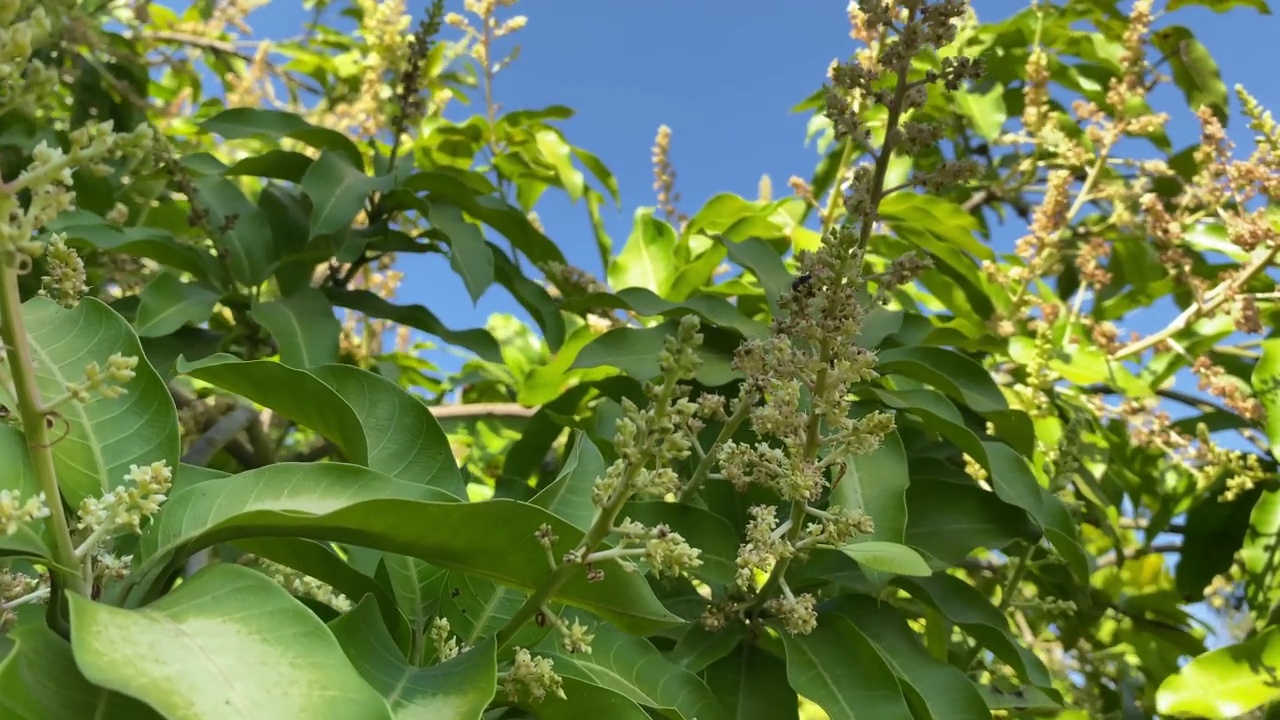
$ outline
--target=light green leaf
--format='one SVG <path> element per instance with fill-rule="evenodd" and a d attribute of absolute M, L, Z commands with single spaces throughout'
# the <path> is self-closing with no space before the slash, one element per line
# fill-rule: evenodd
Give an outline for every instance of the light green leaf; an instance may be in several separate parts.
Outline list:
<path fill-rule="evenodd" d="M 559 650 L 559 637 L 548 637 L 541 646 L 542 651 L 554 657 L 556 671 L 563 676 L 574 677 L 617 692 L 642 705 L 660 710 L 665 715 L 683 720 L 720 720 L 723 712 L 716 698 L 698 676 L 667 660 L 646 639 L 625 634 L 606 625 L 592 626 L 593 637 L 591 654 L 564 655 Z"/>
<path fill-rule="evenodd" d="M 104 304 L 93 298 L 84 299 L 75 308 L 67 309 L 46 298 L 36 297 L 24 303 L 22 309 L 41 395 L 48 400 L 65 395 L 68 383 L 84 381 L 86 367 L 91 363 L 106 369 L 109 357 L 116 353 L 139 358 L 134 377 L 123 386 L 127 393 L 114 399 L 96 397 L 87 403 L 67 402 L 59 406 L 58 440 L 52 447 L 61 490 L 72 507 L 88 496 L 97 496 L 122 484 L 130 466 L 164 461 L 176 469 L 180 455 L 176 409 L 164 382 L 147 361 L 140 344 L 129 324 Z M 0 396 L 7 407 L 18 408 L 18 404 L 9 394 L 12 383 L 7 369 L 0 365 Z"/>
<path fill-rule="evenodd" d="M 157 337 L 167 335 L 189 324 L 197 325 L 207 320 L 221 296 L 219 292 L 198 284 L 185 283 L 174 273 L 165 271 L 153 278 L 139 295 L 139 304 L 135 319 L 135 326 L 140 337 Z"/>
<path fill-rule="evenodd" d="M 768 325 L 747 317 L 725 298 L 707 295 L 697 295 L 678 302 L 669 301 L 644 288 L 632 287 L 620 290 L 616 294 L 596 293 L 575 297 L 565 301 L 565 308 L 574 311 L 586 311 L 594 307 L 604 307 L 631 310 L 644 317 L 664 316 L 671 318 L 679 318 L 691 312 L 713 322 L 719 326 L 736 330 L 747 338 L 760 338 L 768 334 Z"/>
<path fill-rule="evenodd" d="M 1173 75 L 1174 84 L 1181 89 L 1191 109 L 1196 110 L 1203 106 L 1208 106 L 1225 126 L 1228 118 L 1228 92 L 1217 65 L 1208 49 L 1196 39 L 1191 30 L 1178 24 L 1162 28 L 1151 35 L 1151 43 L 1165 55 Z"/>
<path fill-rule="evenodd" d="M 495 279 L 495 262 L 494 253 L 479 227 L 467 220 L 459 208 L 446 202 L 438 201 L 429 204 L 428 221 L 449 239 L 451 267 L 461 276 L 473 302 L 478 301 Z"/>
<path fill-rule="evenodd" d="M 381 561 L 398 607 L 415 631 L 424 637 L 433 617 L 437 616 L 441 590 L 444 586 L 448 572 L 416 558 L 392 553 L 382 553 Z"/>
<path fill-rule="evenodd" d="M 786 650 L 788 680 L 797 692 L 818 704 L 832 720 L 913 720 L 893 672 L 871 642 L 848 620 L 839 616 L 830 616 L 822 619 L 810 635 L 794 636 L 784 631 L 780 633 Z"/>
<path fill-rule="evenodd" d="M 1255 397 L 1259 400 L 1265 412 L 1264 424 L 1270 449 L 1274 457 L 1280 454 L 1280 339 L 1273 338 L 1261 341 L 1261 356 L 1254 367 L 1251 378 L 1251 383 Z"/>
<path fill-rule="evenodd" d="M 1246 7 L 1256 10 L 1263 15 L 1270 15 L 1271 11 L 1266 0 L 1170 0 L 1165 11 L 1170 12 L 1186 6 L 1197 5 L 1206 7 L 1217 13 L 1223 13 L 1239 7 Z"/>
<path fill-rule="evenodd" d="M 399 480 L 358 466 L 335 463 L 281 463 L 231 476 L 216 483 L 202 483 L 175 493 L 140 542 L 138 555 L 147 567 L 162 562 L 172 566 L 203 547 L 240 538 L 279 534 L 351 544 L 415 557 L 443 568 L 465 571 L 528 592 L 541 585 L 547 573 L 545 554 L 534 535 L 545 522 L 559 539 L 552 553 L 559 558 L 581 540 L 583 533 L 544 510 L 527 504 L 501 499 L 480 503 L 459 503 L 437 489 Z M 614 571 L 598 582 L 589 582 L 585 573 L 574 573 L 555 595 L 558 600 L 593 612 L 631 632 L 650 633 L 680 621 L 658 602 L 644 577 Z M 487 529 L 477 537 L 473 528 Z"/>
<path fill-rule="evenodd" d="M 281 363 L 296 368 L 308 368 L 328 363 L 336 363 L 339 358 L 339 338 L 342 328 L 324 294 L 316 288 L 306 287 L 282 299 L 261 303 L 255 301 L 251 311 L 253 318 L 271 333 L 279 345 Z"/>
<path fill-rule="evenodd" d="M 1005 87 L 998 83 L 993 83 L 989 89 L 985 92 L 959 90 L 951 94 L 956 107 L 969 121 L 980 136 L 989 141 L 995 140 L 1000 134 L 1003 126 L 1009 117 L 1003 98 Z"/>
<path fill-rule="evenodd" d="M 585 433 L 575 429 L 572 439 L 572 449 L 556 479 L 540 491 L 530 500 L 531 504 L 541 507 L 560 517 L 584 532 L 589 528 L 597 509 L 592 499 L 592 490 L 597 480 L 604 476 L 605 464 L 599 450 Z"/>
<path fill-rule="evenodd" d="M 278 150 L 271 150 L 265 153 L 244 158 L 222 172 L 226 177 L 243 176 L 252 176 L 283 180 L 293 183 L 300 183 L 306 172 L 313 163 L 314 159 L 300 152 Z"/>
<path fill-rule="evenodd" d="M 77 666 L 94 683 L 146 702 L 170 720 L 239 720 L 249 717 L 308 718 L 337 720 L 391 718 L 385 702 L 365 683 L 323 623 L 279 585 L 261 573 L 233 564 L 217 564 L 205 569 L 153 604 L 138 610 L 119 609 L 70 594 L 72 648 Z"/>
<path fill-rule="evenodd" d="M 582 198 L 585 187 L 585 179 L 583 173 L 573 166 L 571 148 L 556 129 L 546 128 L 535 132 L 535 142 L 538 149 L 555 170 L 556 174 L 571 200 L 575 202 Z"/>
<path fill-rule="evenodd" d="M 1280 668 L 1280 628 L 1272 627 L 1243 642 L 1212 650 L 1193 659 L 1176 673 L 1163 681 L 1156 692 L 1157 711 L 1162 715 L 1226 720 L 1243 716 L 1252 710 L 1280 699 L 1280 688 L 1274 680 Z"/>
<path fill-rule="evenodd" d="M 869 541 L 844 546 L 839 550 L 865 568 L 896 575 L 919 576 L 923 577 L 931 575 L 932 571 L 924 559 L 918 552 L 908 546 L 896 543 L 880 541 Z"/>
<path fill-rule="evenodd" d="M 654 217 L 654 208 L 641 208 L 636 211 L 632 232 L 622 250 L 609 266 L 607 274 L 609 284 L 616 289 L 636 287 L 647 289 L 661 297 L 669 291 L 677 271 L 676 245 L 677 241 L 676 233 L 668 223 Z"/>
<path fill-rule="evenodd" d="M 448 572 L 439 599 L 439 615 L 447 619 L 460 642 L 473 646 L 497 632 L 513 617 L 525 600 L 525 593 L 487 579 L 459 571 Z M 550 626 L 528 621 L 516 632 L 502 654 L 508 657 L 515 647 L 533 648 L 553 630 Z M 551 609 L 557 613 L 561 607 L 557 605 Z"/>
<path fill-rule="evenodd" d="M 396 720 L 479 720 L 496 691 L 497 670 L 494 643 L 490 640 L 471 647 L 451 660 L 422 669 L 406 662 L 382 622 L 375 601 L 365 600 L 352 610 L 332 622 L 329 627 L 350 660 L 368 683 L 384 698 Z"/>
<path fill-rule="evenodd" d="M 390 188 L 390 178 L 371 178 L 361 169 L 363 163 L 355 164 L 338 152 L 325 151 L 306 171 L 300 184 L 301 190 L 312 200 L 312 210 L 309 229 L 311 238 L 330 234 L 349 228 L 372 192 Z"/>
<path fill-rule="evenodd" d="M 837 479 L 831 493 L 831 504 L 862 512 L 874 519 L 875 534 L 867 536 L 867 540 L 881 540 L 900 543 L 904 540 L 908 520 L 906 501 L 906 493 L 910 482 L 906 455 L 899 435 L 895 431 L 885 436 L 883 443 L 871 454 L 847 457 L 844 461 L 844 471 Z"/>
<path fill-rule="evenodd" d="M 749 237 L 738 242 L 719 236 L 730 259 L 735 263 L 750 271 L 756 278 L 764 292 L 770 308 L 776 315 L 779 311 L 777 301 L 781 294 L 789 290 L 795 279 L 787 269 L 782 259 L 774 249 L 765 241 L 755 237 Z"/>
<path fill-rule="evenodd" d="M 69 720 L 73 718 L 92 718 L 96 720 L 159 720 L 160 716 L 152 709 L 132 698 L 90 683 L 76 666 L 70 645 L 42 623 L 16 627 L 7 636 L 17 644 L 8 654 L 0 659 L 0 716 L 8 720 Z"/>

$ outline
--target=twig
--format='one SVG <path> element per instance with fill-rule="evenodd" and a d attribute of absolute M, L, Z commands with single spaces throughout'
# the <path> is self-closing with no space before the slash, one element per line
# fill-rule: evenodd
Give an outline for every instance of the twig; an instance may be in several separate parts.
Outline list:
<path fill-rule="evenodd" d="M 256 416 L 254 409 L 248 406 L 240 406 L 223 416 L 211 427 L 192 443 L 187 452 L 182 458 L 182 462 L 191 465 L 204 466 L 222 449 L 234 440 L 236 435 L 247 428 Z"/>

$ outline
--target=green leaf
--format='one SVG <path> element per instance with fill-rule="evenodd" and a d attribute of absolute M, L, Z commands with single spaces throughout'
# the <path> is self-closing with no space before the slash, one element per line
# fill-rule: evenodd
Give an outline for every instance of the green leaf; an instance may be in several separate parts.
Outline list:
<path fill-rule="evenodd" d="M 572 162 L 571 147 L 555 129 L 545 128 L 535 132 L 535 142 L 538 149 L 555 170 L 557 176 L 571 200 L 575 202 L 582 198 L 585 187 L 585 179 L 583 173 L 574 167 Z"/>
<path fill-rule="evenodd" d="M 976 548 L 999 550 L 1015 540 L 1037 536 L 1037 530 L 1024 513 L 998 499 L 993 492 L 971 485 L 929 478 L 913 477 L 906 495 L 908 521 L 905 536 L 906 543 L 946 566 L 956 566 Z"/>
<path fill-rule="evenodd" d="M 55 466 L 66 501 L 73 506 L 89 495 L 96 497 L 120 485 L 130 466 L 164 461 L 176 469 L 180 454 L 176 408 L 164 382 L 146 360 L 140 344 L 129 323 L 97 299 L 86 298 L 69 310 L 46 298 L 36 297 L 23 304 L 22 311 L 41 393 L 46 400 L 64 396 L 68 383 L 84 381 L 86 366 L 92 363 L 106 369 L 109 357 L 116 353 L 139 358 L 134 377 L 123 386 L 127 393 L 114 399 L 96 397 L 87 403 L 67 402 L 59 406 L 60 420 L 54 431 L 61 437 L 53 446 Z M 0 367 L 0 375 L 7 380 L 0 384 L 0 393 L 7 408 L 19 407 L 9 394 L 12 383 L 7 369 Z"/>
<path fill-rule="evenodd" d="M 484 578 L 459 571 L 448 572 L 442 588 L 438 613 L 449 621 L 452 629 L 462 643 L 474 645 L 498 632 L 516 613 L 525 600 L 524 593 Z M 515 633 L 503 652 L 504 656 L 512 654 L 514 647 L 533 648 L 553 630 L 549 625 L 540 626 L 537 622 L 527 622 Z M 552 608 L 554 612 L 560 610 L 558 606 Z"/>
<path fill-rule="evenodd" d="M 724 246 L 730 259 L 735 263 L 750 271 L 756 278 L 764 291 L 766 299 L 772 312 L 777 315 L 779 309 L 777 303 L 779 296 L 790 289 L 794 279 L 777 253 L 767 242 L 758 238 L 748 238 L 736 243 L 720 235 L 718 238 Z"/>
<path fill-rule="evenodd" d="M 370 194 L 375 191 L 389 189 L 390 178 L 370 178 L 363 170 L 363 161 L 353 165 L 351 160 L 336 152 L 326 151 L 307 170 L 300 184 L 301 189 L 312 201 L 309 232 L 311 239 L 348 229 L 365 204 Z"/>
<path fill-rule="evenodd" d="M 669 321 L 661 325 L 649 328 L 615 327 L 588 343 L 578 354 L 572 363 L 573 368 L 615 367 L 635 379 L 651 379 L 659 374 L 659 358 L 664 348 L 666 337 L 674 334 L 679 324 L 675 321 Z M 725 385 L 742 376 L 732 367 L 732 352 L 739 340 L 724 337 L 724 332 L 712 327 L 702 327 L 704 343 L 697 351 L 703 362 L 695 376 L 698 382 L 710 387 Z"/>
<path fill-rule="evenodd" d="M 341 132 L 316 126 L 291 113 L 281 111 L 252 108 L 234 108 L 223 111 L 200 123 L 202 130 L 218 134 L 229 140 L 248 138 L 271 141 L 276 141 L 285 137 L 292 138 L 317 149 L 338 152 L 355 167 L 363 167 L 363 156 L 352 140 Z"/>
<path fill-rule="evenodd" d="M 40 483 L 32 464 L 25 436 L 13 425 L 0 424 L 0 466 L 7 470 L 0 475 L 0 490 L 17 493 L 17 501 L 23 503 L 42 492 Z M 45 558 L 50 554 L 42 538 L 45 534 L 45 523 L 37 521 L 18 524 L 13 533 L 0 533 L 0 559 L 8 557 Z"/>
<path fill-rule="evenodd" d="M 985 648 L 1016 671 L 1020 677 L 1036 686 L 1047 690 L 1052 688 L 1052 682 L 1045 666 L 1034 654 L 1016 643 L 1010 631 L 1007 619 L 987 599 L 982 593 L 959 578 L 940 572 L 928 578 L 895 578 L 893 583 L 906 590 L 914 597 L 930 605 L 951 622 L 959 626 L 975 639 L 980 647 Z"/>
<path fill-rule="evenodd" d="M 1243 544 L 1239 551 L 1239 560 L 1243 566 L 1246 579 L 1246 594 L 1255 613 L 1256 625 L 1271 624 L 1275 606 L 1280 602 L 1280 568 L 1277 563 L 1280 558 L 1280 490 L 1265 490 L 1258 498 L 1251 511 Z"/>
<path fill-rule="evenodd" d="M 1207 105 L 1225 126 L 1228 118 L 1228 92 L 1217 65 L 1208 49 L 1196 39 L 1193 33 L 1186 27 L 1175 25 L 1160 29 L 1152 34 L 1151 43 L 1167 57 L 1175 85 L 1181 89 L 1193 111 Z"/>
<path fill-rule="evenodd" d="M 87 681 L 75 663 L 70 645 L 42 623 L 18 626 L 7 635 L 17 645 L 0 660 L 0 715 L 8 720 L 68 720 L 72 718 L 92 718 L 100 720 L 158 720 L 161 716 L 145 705 L 132 698 L 97 686 Z"/>
<path fill-rule="evenodd" d="M 534 227 L 525 214 L 500 198 L 479 194 L 456 176 L 442 171 L 429 171 L 416 174 L 402 184 L 405 189 L 415 192 L 427 192 L 429 202 L 446 201 L 460 208 L 470 216 L 492 227 L 510 240 L 512 244 L 537 264 L 549 262 L 565 262 L 565 258 L 557 245 Z"/>
<path fill-rule="evenodd" d="M 206 568 L 151 605 L 137 611 L 114 608 L 78 595 L 69 595 L 72 630 L 72 648 L 77 665 L 92 682 L 146 702 L 170 720 L 210 720 L 261 717 L 335 719 L 392 717 L 382 699 L 364 682 L 323 623 L 266 575 L 232 564 L 219 564 Z"/>
<path fill-rule="evenodd" d="M 446 202 L 434 202 L 429 205 L 428 219 L 432 226 L 441 231 L 448 239 L 451 251 L 450 256 L 451 267 L 462 277 L 474 304 L 494 281 L 495 271 L 494 253 L 479 227 L 467 220 L 459 208 Z"/>
<path fill-rule="evenodd" d="M 783 660 L 752 643 L 742 643 L 733 653 L 718 660 L 709 666 L 705 674 L 708 686 L 719 700 L 724 710 L 724 716 L 736 720 L 799 720 L 798 710 L 799 702 L 796 693 L 787 682 L 787 665 Z"/>
<path fill-rule="evenodd" d="M 899 374 L 921 382 L 925 382 L 961 402 L 980 414 L 1008 409 L 1008 404 L 1002 392 L 985 369 L 974 360 L 951 349 L 933 346 L 906 346 L 879 351 L 875 370 L 883 374 Z"/>
<path fill-rule="evenodd" d="M 251 156 L 238 161 L 221 173 L 225 176 L 250 176 L 284 180 L 296 184 L 300 183 L 313 162 L 313 158 L 299 152 L 279 150 L 272 150 L 260 155 Z"/>
<path fill-rule="evenodd" d="M 970 720 L 989 716 L 989 710 L 976 684 L 957 668 L 930 655 L 920 643 L 919 637 L 898 610 L 866 596 L 847 595 L 838 599 L 830 614 L 825 613 L 819 617 L 819 625 L 832 617 L 841 617 L 852 623 L 874 646 L 901 681 L 908 703 L 919 720 Z"/>
<path fill-rule="evenodd" d="M 971 259 L 966 260 L 946 251 L 951 249 L 960 251 L 965 255 L 982 260 L 995 260 L 995 255 L 991 248 L 976 237 L 980 230 L 978 221 L 958 204 L 939 196 L 898 192 L 885 197 L 881 205 L 881 212 L 889 226 L 898 231 L 904 228 L 914 228 L 942 242 L 942 246 L 923 248 L 957 268 L 972 267 L 976 274 L 977 267 Z"/>
<path fill-rule="evenodd" d="M 550 695 L 538 702 L 525 705 L 535 713 L 538 720 L 582 720 L 586 718 L 607 718 L 611 720 L 653 720 L 638 704 L 623 695 L 595 684 L 565 675 L 562 688 L 566 699 Z"/>
<path fill-rule="evenodd" d="M 607 276 L 610 285 L 616 289 L 637 287 L 649 290 L 659 296 L 665 295 L 670 289 L 677 272 L 676 233 L 668 223 L 654 217 L 654 208 L 641 208 L 636 211 L 632 232 L 622 250 L 609 266 Z"/>
<path fill-rule="evenodd" d="M 862 512 L 874 519 L 875 531 L 867 540 L 881 540 L 899 543 L 903 542 L 908 522 L 906 495 L 910 481 L 906 454 L 898 434 L 894 432 L 886 435 L 880 447 L 870 454 L 850 456 L 844 460 L 844 472 L 839 475 L 830 495 L 831 504 Z"/>
<path fill-rule="evenodd" d="M 675 647 L 666 653 L 667 659 L 692 672 L 699 673 L 714 663 L 734 652 L 738 647 L 744 636 L 743 628 L 736 624 L 715 632 L 709 631 L 700 623 L 692 623 L 680 638 Z M 707 673 L 707 683 L 711 684 L 711 673 Z M 730 710 L 722 698 L 721 704 L 726 710 Z"/>
<path fill-rule="evenodd" d="M 683 720 L 719 720 L 722 716 L 722 710 L 716 698 L 697 675 L 669 661 L 646 639 L 627 635 L 606 625 L 593 626 L 592 652 L 588 654 L 563 655 L 559 650 L 559 636 L 551 636 L 542 643 L 541 651 L 554 657 L 556 672 L 562 675 L 588 681 L 619 693 L 642 705 L 660 710 L 665 715 Z"/>
<path fill-rule="evenodd" d="M 1205 7 L 1217 13 L 1223 13 L 1239 7 L 1245 7 L 1253 9 L 1264 15 L 1270 15 L 1271 11 L 1266 0 L 1170 0 L 1165 11 L 1170 12 L 1188 6 L 1196 5 Z"/>
<path fill-rule="evenodd" d="M 968 120 L 981 137 L 992 142 L 999 136 L 1009 115 L 1004 102 L 1004 94 L 1006 87 L 994 82 L 985 92 L 957 91 L 951 94 L 956 107 Z"/>
<path fill-rule="evenodd" d="M 794 636 L 784 631 L 780 633 L 786 650 L 788 678 L 792 687 L 801 695 L 817 703 L 832 720 L 912 720 L 912 715 L 900 690 L 894 673 L 867 637 L 845 618 L 838 616 L 821 618 L 816 628 L 808 635 Z"/>
<path fill-rule="evenodd" d="M 851 558 L 865 568 L 895 575 L 902 575 L 928 577 L 933 572 L 920 554 L 908 546 L 891 542 L 875 541 L 868 541 L 849 545 L 839 548 L 840 552 Z"/>
<path fill-rule="evenodd" d="M 470 350 L 483 360 L 498 363 L 503 362 L 500 348 L 490 333 L 483 329 L 453 330 L 445 327 L 435 314 L 422 305 L 396 305 L 367 290 L 352 291 L 326 288 L 326 293 L 333 304 L 374 317 L 388 320 L 432 334 L 447 342 Z"/>
<path fill-rule="evenodd" d="M 356 466 L 337 463 L 282 463 L 231 476 L 216 483 L 203 483 L 175 493 L 140 542 L 139 555 L 148 566 L 162 561 L 171 566 L 201 548 L 246 537 L 280 534 L 346 543 L 416 557 L 443 568 L 465 571 L 528 592 L 541 585 L 548 573 L 544 551 L 533 538 L 544 522 L 559 539 L 552 554 L 560 557 L 582 539 L 583 533 L 538 507 L 505 499 L 480 503 L 458 503 L 445 493 Z M 658 602 L 643 577 L 614 571 L 598 582 L 588 582 L 586 573 L 574 574 L 560 589 L 555 599 L 596 613 L 629 632 L 648 634 L 679 621 Z M 486 528 L 478 537 L 472 529 Z"/>
<path fill-rule="evenodd" d="M 1260 487 L 1226 502 L 1224 497 L 1208 498 L 1193 507 L 1186 515 L 1181 550 L 1175 572 L 1177 590 L 1186 599 L 1197 601 L 1204 597 L 1203 592 L 1216 575 L 1225 573 L 1231 568 L 1237 552 L 1241 550 L 1250 524 L 1251 514 L 1263 494 Z M 1246 562 L 1255 549 L 1244 552 Z"/>
<path fill-rule="evenodd" d="M 606 463 L 598 449 L 582 430 L 573 430 L 572 449 L 555 480 L 537 493 L 529 502 L 545 509 L 585 532 L 592 523 L 597 509 L 592 499 L 592 491 L 597 480 L 603 477 Z"/>
<path fill-rule="evenodd" d="M 214 242 L 220 253 L 226 259 L 235 280 L 248 287 L 256 287 L 269 277 L 275 260 L 273 238 L 270 226 L 262 209 L 248 200 L 238 187 L 229 180 L 218 176 L 206 176 L 193 181 L 195 192 L 192 204 L 208 213 L 208 225 L 216 231 Z"/>
<path fill-rule="evenodd" d="M 168 267 L 188 273 L 201 280 L 206 280 L 218 287 L 224 287 L 230 281 L 227 272 L 208 251 L 176 241 L 170 232 L 153 227 L 117 227 L 94 213 L 78 210 L 61 214 L 45 226 L 46 230 L 63 234 L 70 245 L 82 251 L 89 247 L 148 258 Z"/>
<path fill-rule="evenodd" d="M 184 283 L 175 273 L 165 271 L 154 277 L 141 292 L 135 323 L 137 334 L 141 337 L 156 337 L 168 335 L 187 325 L 197 325 L 206 321 L 212 313 L 222 294 L 199 284 Z"/>
<path fill-rule="evenodd" d="M 392 477 L 435 487 L 461 498 L 465 496 L 465 486 L 453 458 L 449 442 L 437 420 L 420 400 L 385 378 L 349 365 L 330 364 L 303 371 L 268 361 L 241 361 L 227 355 L 215 355 L 197 363 L 180 363 L 180 371 L 250 399 L 320 433 L 341 448 L 350 462 L 364 465 Z"/>
<path fill-rule="evenodd" d="M 584 312 L 594 307 L 605 307 L 630 310 L 644 317 L 664 316 L 671 318 L 679 318 L 691 312 L 713 322 L 719 326 L 736 330 L 747 338 L 761 338 L 768 334 L 768 326 L 746 316 L 730 302 L 724 298 L 707 295 L 697 295 L 678 302 L 669 301 L 644 288 L 632 287 L 619 290 L 616 294 L 594 293 L 566 300 L 564 306 L 567 310 Z"/>
<path fill-rule="evenodd" d="M 397 606 L 417 633 L 425 633 L 432 618 L 436 616 L 440 599 L 440 594 L 446 579 L 447 571 L 412 557 L 390 553 L 381 553 L 381 561 Z"/>
<path fill-rule="evenodd" d="M 699 557 L 703 564 L 692 570 L 690 574 L 707 582 L 728 585 L 734 582 L 737 569 L 736 561 L 740 538 L 732 525 L 722 517 L 708 510 L 683 503 L 659 501 L 632 501 L 625 505 L 620 515 L 622 519 L 630 518 L 649 527 L 665 525 L 682 536 L 692 546 L 702 551 Z"/>
<path fill-rule="evenodd" d="M 308 368 L 328 363 L 336 363 L 339 359 L 339 340 L 342 328 L 326 296 L 318 289 L 307 287 L 281 299 L 262 303 L 254 302 L 251 312 L 253 319 L 269 331 L 279 345 L 281 363 L 297 368 Z"/>
<path fill-rule="evenodd" d="M 479 720 L 496 691 L 497 669 L 494 644 L 491 640 L 472 647 L 446 662 L 426 668 L 419 668 L 405 662 L 395 642 L 382 622 L 375 602 L 364 600 L 352 610 L 332 622 L 329 627 L 347 656 L 367 682 L 384 698 L 396 720 Z"/>
<path fill-rule="evenodd" d="M 525 309 L 538 325 L 550 350 L 554 352 L 558 351 L 565 342 L 566 329 L 559 302 L 551 297 L 544 286 L 528 278 L 507 256 L 504 252 L 492 243 L 487 244 L 494 262 L 495 276 L 498 283 L 508 290 L 521 306 Z"/>
<path fill-rule="evenodd" d="M 1156 692 L 1157 711 L 1162 715 L 1206 718 L 1210 720 L 1227 720 L 1245 715 L 1254 709 L 1280 699 L 1280 688 L 1274 679 L 1280 667 L 1280 628 L 1272 627 L 1243 642 L 1212 650 L 1197 657 L 1177 672 L 1164 680 Z"/>
<path fill-rule="evenodd" d="M 1263 407 L 1265 416 L 1264 425 L 1270 449 L 1273 456 L 1280 456 L 1280 337 L 1261 341 L 1261 356 L 1254 367 L 1251 378 L 1251 383 L 1255 396 Z"/>

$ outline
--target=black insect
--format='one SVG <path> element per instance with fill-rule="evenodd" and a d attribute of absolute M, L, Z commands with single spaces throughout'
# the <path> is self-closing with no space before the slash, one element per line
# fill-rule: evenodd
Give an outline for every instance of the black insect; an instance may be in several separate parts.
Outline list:
<path fill-rule="evenodd" d="M 807 287 L 812 280 L 812 275 L 808 273 L 804 273 L 795 278 L 791 287 L 793 292 L 799 293 L 803 288 Z"/>

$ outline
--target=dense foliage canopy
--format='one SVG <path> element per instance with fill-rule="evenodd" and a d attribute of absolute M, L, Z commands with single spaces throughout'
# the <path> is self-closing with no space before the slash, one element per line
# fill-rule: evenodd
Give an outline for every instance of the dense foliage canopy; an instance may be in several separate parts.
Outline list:
<path fill-rule="evenodd" d="M 0 0 L 0 403 L 0 718 L 349 719 L 609 718 L 906 720 L 1280 717 L 1280 507 L 1280 347 L 1275 269 L 1280 248 L 1280 129 L 1243 87 L 1230 92 L 1212 57 L 1178 15 L 1189 4 L 1247 19 L 1269 11 L 1264 0 L 1043 0 L 989 22 L 959 0 L 865 0 L 849 5 L 850 53 L 796 93 L 823 158 L 783 196 L 763 181 L 757 198 L 718 194 L 696 210 L 678 206 L 665 128 L 653 148 L 658 194 L 616 252 L 600 212 L 621 197 L 610 169 L 563 133 L 569 107 L 502 110 L 492 88 L 525 21 L 507 0 L 471 0 L 411 18 L 403 1 L 312 2 L 305 37 L 250 41 L 249 0 L 206 0 L 185 9 L 115 0 Z M 504 292 L 524 310 L 474 329 L 450 328 L 438 309 L 397 300 L 402 256 L 442 255 L 471 297 Z M 604 275 L 573 266 L 535 214 L 548 192 L 586 207 Z M 1177 145 L 1147 98 L 1162 84 L 1175 88 L 1202 137 Z M 461 371 L 444 372 L 423 355 L 429 342 L 467 353 Z"/>

